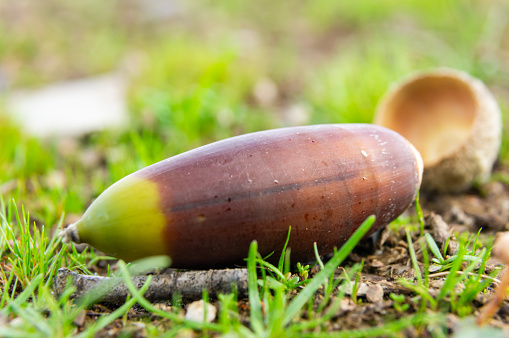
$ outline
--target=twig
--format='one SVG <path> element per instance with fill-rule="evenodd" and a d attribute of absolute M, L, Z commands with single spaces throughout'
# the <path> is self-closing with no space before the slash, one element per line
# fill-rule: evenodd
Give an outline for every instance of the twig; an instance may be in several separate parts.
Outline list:
<path fill-rule="evenodd" d="M 446 276 L 450 274 L 450 271 L 443 271 L 445 272 L 440 272 L 428 275 L 429 278 L 439 277 Z M 497 285 L 501 283 L 501 280 L 498 279 L 484 274 L 479 275 L 483 278 L 487 279 L 491 279 L 493 282 L 497 284 Z M 477 276 L 478 274 L 471 272 L 466 273 L 462 271 L 456 271 L 457 274 L 466 274 L 470 276 Z"/>
<path fill-rule="evenodd" d="M 156 301 L 171 300 L 174 293 L 178 293 L 186 301 L 201 299 L 203 290 L 207 290 L 209 296 L 214 298 L 221 293 L 232 293 L 232 285 L 236 285 L 239 297 L 244 297 L 247 293 L 248 278 L 246 269 L 227 269 L 223 270 L 193 271 L 184 272 L 172 271 L 163 274 L 153 275 L 150 285 L 144 295 L 149 301 Z M 58 296 L 67 289 L 68 285 L 74 286 L 76 290 L 71 298 L 84 299 L 89 303 L 97 301 L 107 303 L 117 304 L 124 303 L 129 292 L 121 277 L 103 277 L 78 274 L 66 268 L 60 268 L 54 281 L 53 289 Z M 146 282 L 147 276 L 135 276 L 131 278 L 135 286 L 139 288 Z"/>

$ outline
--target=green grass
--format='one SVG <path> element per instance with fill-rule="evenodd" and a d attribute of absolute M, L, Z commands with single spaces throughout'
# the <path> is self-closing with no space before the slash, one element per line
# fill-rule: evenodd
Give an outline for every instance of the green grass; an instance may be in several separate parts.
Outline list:
<path fill-rule="evenodd" d="M 123 28 L 122 18 L 120 8 L 112 2 L 107 4 L 100 1 L 94 0 L 83 3 L 71 3 L 61 0 L 50 0 L 44 3 L 35 2 L 18 8 L 2 5 L 3 19 L 0 23 L 0 58 L 8 70 L 8 79 L 15 85 L 34 86 L 61 78 L 75 77 L 108 71 L 115 66 L 125 50 L 125 41 L 129 32 Z M 12 10 L 17 11 L 17 15 L 10 14 Z M 15 70 L 15 74 L 11 74 L 11 70 Z M 52 20 L 46 20 L 50 15 Z M 80 42 L 75 41 L 78 36 Z"/>
<path fill-rule="evenodd" d="M 42 276 L 46 287 L 51 284 L 58 269 L 63 266 L 67 266 L 87 271 L 85 254 L 79 254 L 72 248 L 68 248 L 68 244 L 61 244 L 56 234 L 61 229 L 62 223 L 61 221 L 54 231 L 53 235 L 49 234 L 44 225 L 39 228 L 33 223 L 31 223 L 29 214 L 23 208 L 19 211 L 14 201 L 10 201 L 7 205 L 0 195 L 0 232 L 2 239 L 0 243 L 0 255 L 5 255 L 9 253 L 5 258 L 5 266 L 6 272 L 2 266 L 3 277 L 5 278 L 7 272 L 16 277 L 15 282 L 20 284 L 21 288 L 26 288 L 37 276 Z M 69 255 L 69 250 L 73 250 L 71 255 Z"/>
<path fill-rule="evenodd" d="M 0 4 L 0 81 L 7 80 L 7 90 L 98 74 L 115 69 L 129 69 L 130 83 L 128 101 L 132 121 L 126 130 L 100 132 L 78 139 L 71 145 L 53 140 L 40 140 L 23 133 L 20 128 L 4 116 L 3 97 L 0 106 L 0 263 L 0 321 L 7 317 L 10 325 L 0 326 L 0 336 L 71 336 L 77 334 L 74 320 L 88 304 L 75 304 L 66 293 L 57 300 L 49 290 L 56 271 L 62 265 L 89 273 L 100 258 L 92 251 L 78 253 L 74 247 L 60 244 L 54 234 L 78 215 L 109 185 L 128 174 L 157 161 L 210 142 L 235 135 L 287 125 L 287 110 L 297 104 L 306 110 L 309 123 L 371 122 L 378 102 L 390 85 L 414 71 L 442 66 L 462 69 L 485 81 L 494 92 L 504 114 L 505 130 L 499 161 L 507 166 L 509 162 L 508 117 L 509 68 L 505 59 L 509 39 L 506 1 L 494 1 L 487 3 L 449 0 L 438 3 L 426 1 L 305 1 L 299 6 L 288 0 L 245 3 L 229 0 L 214 2 L 205 0 L 182 6 L 178 15 L 163 21 L 145 20 L 141 13 L 120 2 L 88 1 L 84 3 L 52 0 L 21 9 L 18 16 L 3 14 L 6 4 Z M 413 216 L 400 218 L 388 227 L 393 231 L 408 231 L 406 239 L 416 278 L 399 281 L 413 292 L 410 297 L 394 294 L 389 297 L 397 314 L 382 325 L 332 332 L 338 309 L 346 297 L 340 285 L 349 285 L 354 291 L 350 297 L 357 306 L 364 306 L 362 297 L 356 295 L 363 264 L 347 266 L 339 275 L 335 269 L 352 247 L 340 248 L 328 263 L 319 260 L 315 268 L 301 264 L 292 269 L 286 252 L 275 267 L 259 257 L 253 244 L 248 262 L 250 279 L 249 314 L 247 322 L 236 294 L 220 295 L 218 320 L 210 324 L 188 322 L 182 318 L 177 301 L 172 313 L 158 310 L 130 285 L 132 296 L 124 306 L 86 326 L 81 336 L 94 336 L 115 320 L 121 321 L 128 336 L 132 321 L 125 319 L 130 308 L 136 303 L 158 317 L 155 323 L 143 322 L 147 335 L 177 335 L 192 329 L 205 335 L 217 333 L 244 336 L 308 335 L 341 336 L 396 336 L 405 329 L 446 336 L 445 316 L 450 313 L 470 319 L 473 311 L 472 303 L 478 294 L 485 292 L 497 271 L 484 276 L 492 242 L 483 242 L 477 234 L 459 236 L 460 250 L 449 258 Z M 275 99 L 265 104 L 256 98 L 255 87 L 266 78 L 276 87 Z M 431 291 L 429 266 L 445 274 L 440 291 Z M 108 274 L 121 274 L 128 282 L 129 268 L 120 263 L 117 269 L 108 267 Z M 492 179 L 508 184 L 506 174 L 496 174 Z"/>
<path fill-rule="evenodd" d="M 472 310 L 471 304 L 476 296 L 484 291 L 494 281 L 491 279 L 501 271 L 497 270 L 492 272 L 487 278 L 483 275 L 490 255 L 489 249 L 491 245 L 480 249 L 476 249 L 475 239 L 472 245 L 473 238 L 464 235 L 460 239 L 458 253 L 446 260 L 443 259 L 432 238 L 428 233 L 426 236 L 428 247 L 424 244 L 421 246 L 424 257 L 423 276 L 415 254 L 414 247 L 410 234 L 407 229 L 407 237 L 414 269 L 416 273 L 415 281 L 401 280 L 401 284 L 415 292 L 421 299 L 422 304 L 421 308 L 425 309 L 429 306 L 432 309 L 436 310 L 440 309 L 456 313 L 462 317 L 471 314 Z M 448 271 L 447 276 L 440 291 L 436 294 L 429 293 L 429 268 L 428 249 L 434 253 L 439 264 L 443 266 L 440 271 Z M 464 261 L 468 263 L 465 268 L 463 265 Z M 458 289 L 461 284 L 462 287 Z"/>
<path fill-rule="evenodd" d="M 162 41 L 157 47 L 147 51 L 147 66 L 136 79 L 133 85 L 132 106 L 135 115 L 139 118 L 149 115 L 151 121 L 146 124 L 140 133 L 136 130 L 130 136 L 138 156 L 142 156 L 143 166 L 161 159 L 168 154 L 178 153 L 193 147 L 238 134 L 271 128 L 275 126 L 266 112 L 246 104 L 252 89 L 259 77 L 263 75 L 263 66 L 241 57 L 239 49 L 226 39 L 211 43 L 178 37 L 173 39 Z M 151 149 L 150 153 L 145 153 L 145 149 Z"/>

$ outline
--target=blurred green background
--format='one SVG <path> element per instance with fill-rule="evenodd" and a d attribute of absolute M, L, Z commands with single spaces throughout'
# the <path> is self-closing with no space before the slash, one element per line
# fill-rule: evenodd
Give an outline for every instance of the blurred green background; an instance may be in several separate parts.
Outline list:
<path fill-rule="evenodd" d="M 200 0 L 191 2 L 154 0 L 141 1 L 0 0 L 0 89 L 3 100 L 0 104 L 0 194 L 5 199 L 14 198 L 26 207 L 37 222 L 53 226 L 65 212 L 68 223 L 76 218 L 99 193 L 116 180 L 142 167 L 205 143 L 243 133 L 289 125 L 348 122 L 370 122 L 379 99 L 393 82 L 416 70 L 446 66 L 464 70 L 484 81 L 493 92 L 506 116 L 509 102 L 509 1 L 452 0 L 436 1 L 303 0 L 215 1 Z M 130 118 L 127 128 L 92 133 L 76 138 L 55 138 L 42 140 L 27 134 L 7 114 L 5 102 L 11 92 L 21 88 L 36 88 L 55 82 L 89 77 L 112 71 L 122 72 L 128 80 L 127 102 Z M 507 122 L 499 164 L 508 164 Z"/>

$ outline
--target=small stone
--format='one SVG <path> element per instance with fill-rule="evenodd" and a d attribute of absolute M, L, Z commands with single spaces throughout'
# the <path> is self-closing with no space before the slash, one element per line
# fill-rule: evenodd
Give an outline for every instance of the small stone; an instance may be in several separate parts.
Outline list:
<path fill-rule="evenodd" d="M 368 287 L 366 294 L 366 297 L 369 302 L 373 303 L 377 303 L 382 301 L 383 300 L 383 296 L 384 294 L 382 286 L 379 284 L 373 284 Z"/>
<path fill-rule="evenodd" d="M 185 338 L 192 338 L 197 337 L 197 333 L 193 330 L 189 328 L 183 328 L 185 329 L 180 329 L 178 332 L 178 337 Z"/>
<path fill-rule="evenodd" d="M 205 303 L 202 299 L 191 303 L 187 306 L 187 311 L 185 317 L 185 319 L 197 322 L 203 322 L 204 318 L 205 307 L 206 305 L 206 316 L 205 321 L 208 323 L 212 322 L 216 318 L 217 310 L 215 306 L 209 303 Z"/>
<path fill-rule="evenodd" d="M 343 298 L 340 302 L 340 310 L 343 311 L 350 311 L 354 309 L 355 308 L 355 304 L 353 302 L 350 298 Z"/>
<path fill-rule="evenodd" d="M 466 285 L 459 283 L 461 284 L 456 284 L 454 288 L 455 292 L 458 294 L 459 294 L 463 291 L 464 291 L 466 287 L 464 286 Z"/>
<path fill-rule="evenodd" d="M 483 294 L 478 294 L 477 296 L 476 294 L 475 300 L 481 304 L 485 304 L 491 299 L 489 295 Z"/>
<path fill-rule="evenodd" d="M 368 289 L 368 287 L 366 283 L 360 283 L 357 288 L 356 296 L 365 296 Z M 347 285 L 346 288 L 345 293 L 348 295 L 352 295 L 353 291 L 353 282 L 351 285 Z"/>
<path fill-rule="evenodd" d="M 171 306 L 168 305 L 164 303 L 158 303 L 154 305 L 154 307 L 160 310 L 168 312 L 171 312 L 172 310 Z"/>
<path fill-rule="evenodd" d="M 431 288 L 440 289 L 442 288 L 445 282 L 444 280 L 434 280 L 430 282 L 429 285 Z"/>
<path fill-rule="evenodd" d="M 384 266 L 383 262 L 380 261 L 376 259 L 373 259 L 371 262 L 371 266 L 375 268 L 379 268 Z"/>
<path fill-rule="evenodd" d="M 21 327 L 25 324 L 25 320 L 23 318 L 19 317 L 16 317 L 10 321 L 9 324 L 12 327 Z"/>
<path fill-rule="evenodd" d="M 82 326 L 85 324 L 86 314 L 87 314 L 85 310 L 81 310 L 76 316 L 73 320 L 73 322 L 72 323 L 77 326 Z"/>
<path fill-rule="evenodd" d="M 428 271 L 432 273 L 439 272 L 441 270 L 442 266 L 443 265 L 435 264 L 430 264 L 430 267 L 429 265 Z"/>

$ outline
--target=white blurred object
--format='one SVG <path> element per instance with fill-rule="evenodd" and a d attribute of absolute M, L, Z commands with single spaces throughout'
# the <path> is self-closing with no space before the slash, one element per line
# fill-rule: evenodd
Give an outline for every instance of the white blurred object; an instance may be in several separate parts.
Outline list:
<path fill-rule="evenodd" d="M 271 78 L 263 77 L 258 80 L 253 89 L 253 94 L 255 99 L 260 105 L 265 106 L 269 106 L 274 104 L 277 99 L 279 92 L 277 85 Z"/>
<path fill-rule="evenodd" d="M 152 20 L 162 20 L 174 17 L 180 12 L 180 8 L 177 1 L 159 0 L 137 0 L 136 2 L 147 19 Z"/>
<path fill-rule="evenodd" d="M 306 125 L 306 124 L 310 123 L 311 115 L 308 108 L 305 104 L 299 103 L 295 103 L 283 109 L 283 114 L 282 118 L 285 125 L 292 126 Z"/>
<path fill-rule="evenodd" d="M 119 74 L 114 73 L 100 76 L 57 83 L 35 90 L 21 90 L 13 92 L 7 97 L 7 112 L 28 132 L 39 137 L 62 136 L 78 136 L 95 131 L 120 128 L 126 125 L 128 118 L 126 102 L 126 80 Z"/>
<path fill-rule="evenodd" d="M 205 322 L 210 323 L 216 318 L 217 310 L 215 306 L 209 303 L 205 303 L 203 300 L 191 302 L 187 307 L 187 311 L 185 317 L 185 319 L 197 322 L 202 322 L 205 320 Z M 204 319 L 205 313 L 205 306 L 207 313 Z"/>

